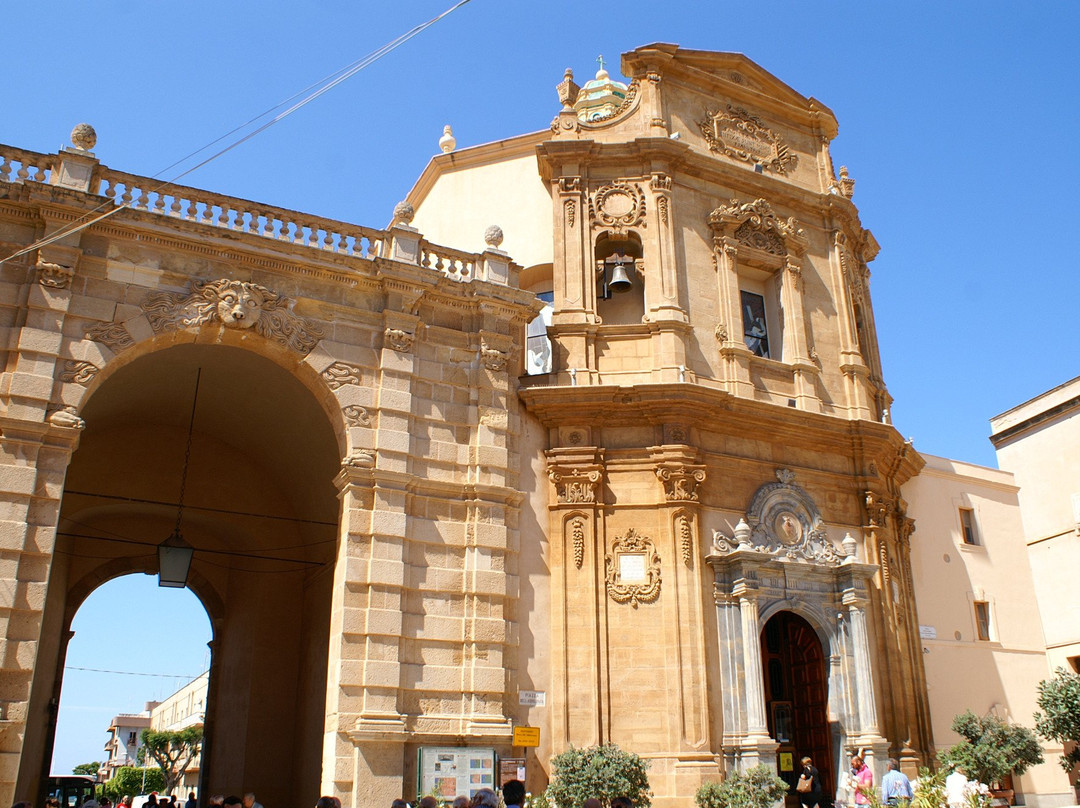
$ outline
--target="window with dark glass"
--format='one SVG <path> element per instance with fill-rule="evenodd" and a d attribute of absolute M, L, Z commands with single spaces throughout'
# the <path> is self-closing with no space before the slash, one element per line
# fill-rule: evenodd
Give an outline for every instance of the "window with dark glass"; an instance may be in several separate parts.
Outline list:
<path fill-rule="evenodd" d="M 766 313 L 764 296 L 743 290 L 741 294 L 741 303 L 743 323 L 744 339 L 747 348 L 758 357 L 770 358 L 766 319 Z"/>
<path fill-rule="evenodd" d="M 990 620 L 989 603 L 985 601 L 975 601 L 974 605 L 976 621 L 977 639 L 981 641 L 990 641 Z"/>
<path fill-rule="evenodd" d="M 975 528 L 974 511 L 968 508 L 962 508 L 959 510 L 962 529 L 963 540 L 965 544 L 972 545 L 976 545 L 979 543 L 977 533 Z"/>

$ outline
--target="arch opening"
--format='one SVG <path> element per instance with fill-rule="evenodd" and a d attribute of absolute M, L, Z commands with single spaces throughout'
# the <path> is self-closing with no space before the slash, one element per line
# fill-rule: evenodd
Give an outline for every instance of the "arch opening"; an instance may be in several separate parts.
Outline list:
<path fill-rule="evenodd" d="M 795 788 L 800 770 L 799 759 L 810 756 L 819 772 L 824 795 L 832 795 L 834 790 L 830 726 L 828 720 L 828 674 L 823 646 L 817 633 L 807 620 L 792 611 L 782 611 L 772 616 L 764 625 L 760 636 L 768 729 L 770 736 L 778 742 L 778 774 L 789 783 L 788 806 L 799 806 Z"/>
<path fill-rule="evenodd" d="M 58 662 L 51 682 L 41 673 L 35 679 L 35 692 L 59 692 L 63 669 L 63 635 L 80 603 L 104 581 L 132 571 L 157 574 L 157 547 L 174 529 L 183 488 L 182 535 L 195 548 L 188 580 L 210 614 L 214 636 L 208 688 L 201 787 L 223 793 L 253 791 L 270 804 L 301 803 L 318 793 L 321 773 L 333 573 L 338 541 L 338 499 L 333 480 L 341 464 L 336 434 L 318 400 L 292 373 L 254 352 L 225 345 L 182 344 L 139 357 L 112 373 L 93 393 L 81 412 L 87 426 L 67 472 L 45 614 L 46 623 L 56 627 L 51 655 Z"/>

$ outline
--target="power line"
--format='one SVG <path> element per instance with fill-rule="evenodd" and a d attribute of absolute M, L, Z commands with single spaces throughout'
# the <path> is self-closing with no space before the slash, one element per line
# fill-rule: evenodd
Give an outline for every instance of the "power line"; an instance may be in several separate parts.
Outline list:
<path fill-rule="evenodd" d="M 151 677 L 193 680 L 204 674 L 193 675 L 183 674 L 148 673 L 112 670 L 72 666 L 65 666 L 64 670 L 69 670 L 133 676 Z"/>
<path fill-rule="evenodd" d="M 437 16 L 413 28 L 373 52 L 290 97 L 173 163 L 150 178 L 155 179 L 160 175 L 211 148 L 226 138 L 243 130 L 293 99 L 314 88 L 308 95 L 255 129 L 226 146 L 200 162 L 152 188 L 145 191 L 147 195 L 158 192 L 246 142 L 318 98 L 357 73 L 380 59 L 470 1 L 460 0 L 455 4 Z M 5 258 L 0 259 L 0 265 L 15 259 L 81 231 L 129 207 L 129 203 L 123 203 L 95 218 L 83 221 L 113 203 L 109 200 L 84 214 L 73 222 L 50 236 L 35 242 Z"/>

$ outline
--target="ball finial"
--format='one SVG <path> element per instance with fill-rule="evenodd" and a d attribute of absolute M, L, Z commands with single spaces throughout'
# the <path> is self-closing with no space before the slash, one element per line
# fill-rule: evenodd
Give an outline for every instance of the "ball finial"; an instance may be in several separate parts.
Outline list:
<path fill-rule="evenodd" d="M 90 124 L 84 123 L 79 123 L 73 129 L 70 136 L 70 140 L 75 147 L 81 150 L 88 151 L 92 149 L 96 145 L 97 139 L 96 131 Z"/>

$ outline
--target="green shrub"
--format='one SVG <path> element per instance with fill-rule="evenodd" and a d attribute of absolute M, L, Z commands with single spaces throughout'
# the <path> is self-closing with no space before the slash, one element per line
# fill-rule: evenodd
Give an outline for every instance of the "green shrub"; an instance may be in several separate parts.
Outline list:
<path fill-rule="evenodd" d="M 788 790 L 788 784 L 766 765 L 762 764 L 748 770 L 745 774 L 735 771 L 729 772 L 722 782 L 706 782 L 695 793 L 695 802 L 698 808 L 770 808 L 777 802 L 783 799 Z"/>
<path fill-rule="evenodd" d="M 1040 709 L 1035 715 L 1037 729 L 1040 735 L 1049 740 L 1056 741 L 1071 749 L 1059 759 L 1062 766 L 1069 774 L 1080 762 L 1080 675 L 1058 668 L 1053 679 L 1045 680 L 1039 683 L 1037 703 Z"/>
<path fill-rule="evenodd" d="M 127 767 L 120 767 L 114 777 L 104 784 L 105 794 L 116 803 L 122 796 L 133 796 L 154 791 L 160 792 L 164 790 L 165 782 L 164 776 L 160 769 L 155 767 L 145 769 L 145 790 L 144 786 L 144 772 L 143 768 Z"/>
<path fill-rule="evenodd" d="M 628 796 L 637 808 L 648 808 L 651 794 L 647 776 L 648 763 L 635 754 L 621 749 L 615 743 L 583 749 L 571 748 L 551 759 L 551 781 L 545 793 L 546 799 L 557 808 L 580 808 L 585 799 L 592 797 L 599 799 L 606 808 L 614 797 Z"/>
<path fill-rule="evenodd" d="M 952 729 L 963 737 L 959 743 L 939 753 L 939 759 L 946 767 L 959 766 L 969 778 L 991 786 L 999 783 L 1008 774 L 1022 775 L 1030 766 L 1043 762 L 1042 750 L 1033 732 L 1018 724 L 1011 724 L 991 714 L 980 717 L 969 711 L 954 717 Z"/>

